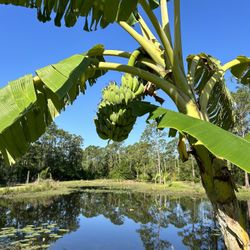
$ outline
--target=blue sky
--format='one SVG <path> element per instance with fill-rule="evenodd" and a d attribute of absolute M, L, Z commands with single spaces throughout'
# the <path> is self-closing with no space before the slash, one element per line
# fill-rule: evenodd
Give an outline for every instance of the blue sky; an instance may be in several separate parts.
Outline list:
<path fill-rule="evenodd" d="M 6 85 L 8 81 L 13 80 L 28 73 L 32 73 L 36 70 L 51 63 L 55 63 L 74 54 L 84 52 L 96 44 L 100 43 L 104 44 L 106 49 L 116 49 L 132 51 L 139 46 L 116 24 L 112 25 L 105 29 L 89 33 L 82 30 L 83 24 L 83 20 L 80 19 L 75 27 L 70 29 L 63 27 L 58 28 L 54 26 L 53 22 L 43 24 L 37 21 L 36 16 L 36 10 L 28 9 L 17 7 L 0 5 L 0 87 Z M 204 52 L 212 55 L 216 57 L 224 63 L 239 55 L 243 55 L 250 56 L 250 17 L 249 13 L 250 5 L 250 0 L 244 0 L 237 1 L 229 0 L 211 0 L 207 1 L 189 0 L 182 0 L 182 18 L 183 46 L 184 56 Z M 80 95 L 73 105 L 68 107 L 56 120 L 58 126 L 72 133 L 81 135 L 84 139 L 84 146 L 93 145 L 105 146 L 107 142 L 100 139 L 95 132 L 95 127 L 93 121 L 97 107 L 101 97 L 101 89 L 111 80 L 120 80 L 121 74 L 112 72 L 100 78 L 94 87 L 88 89 L 86 95 Z M 145 126 L 144 117 L 138 121 L 126 142 L 128 144 L 133 143 L 138 140 Z M 173 109 L 171 102 L 167 99 L 164 106 L 168 108 Z M 170 11 L 173 9 L 170 3 Z"/>

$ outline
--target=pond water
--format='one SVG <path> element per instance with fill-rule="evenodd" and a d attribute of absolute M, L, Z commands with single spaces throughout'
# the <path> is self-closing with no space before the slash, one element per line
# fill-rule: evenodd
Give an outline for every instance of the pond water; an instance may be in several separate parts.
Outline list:
<path fill-rule="evenodd" d="M 8 238 L 4 233 L 0 234 L 0 244 L 4 250 L 14 241 L 22 240 L 20 249 L 78 250 L 82 249 L 97 250 L 168 249 L 224 249 L 224 244 L 213 217 L 210 203 L 206 199 L 187 197 L 172 197 L 165 195 L 156 195 L 123 191 L 95 190 L 88 189 L 82 192 L 57 197 L 52 199 L 31 201 L 0 201 L 0 228 L 11 228 L 14 232 L 8 234 Z M 242 204 L 247 212 L 247 202 L 242 202 Z M 31 240 L 27 248 L 27 238 Z M 30 228 L 37 232 L 30 232 Z"/>

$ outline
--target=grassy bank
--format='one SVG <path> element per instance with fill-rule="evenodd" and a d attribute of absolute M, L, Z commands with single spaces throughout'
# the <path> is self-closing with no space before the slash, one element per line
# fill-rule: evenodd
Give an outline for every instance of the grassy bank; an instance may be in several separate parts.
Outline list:
<path fill-rule="evenodd" d="M 183 182 L 172 182 L 165 185 L 161 184 L 146 183 L 142 182 L 128 181 L 100 180 L 84 181 L 72 181 L 58 182 L 48 180 L 44 181 L 21 185 L 13 187 L 6 187 L 0 188 L 0 198 L 17 199 L 48 197 L 55 196 L 84 190 L 88 192 L 102 192 L 103 190 L 108 191 L 114 191 L 118 192 L 125 191 L 144 192 L 149 193 L 166 194 L 180 196 L 188 196 L 192 197 L 195 196 L 204 197 L 205 195 L 204 189 L 202 187 L 199 183 Z M 237 194 L 240 199 L 250 199 L 250 190 L 248 190 L 241 188 L 238 194 Z"/>

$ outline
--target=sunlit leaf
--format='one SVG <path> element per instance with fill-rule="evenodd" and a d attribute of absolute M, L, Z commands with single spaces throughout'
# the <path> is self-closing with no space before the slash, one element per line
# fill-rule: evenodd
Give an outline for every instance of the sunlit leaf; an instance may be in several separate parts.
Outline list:
<path fill-rule="evenodd" d="M 150 115 L 149 119 L 153 119 L 160 118 L 158 125 L 159 128 L 171 128 L 190 135 L 195 138 L 201 143 L 212 153 L 216 156 L 222 158 L 231 162 L 246 171 L 250 173 L 250 143 L 246 140 L 220 128 L 209 122 L 203 121 L 186 115 L 162 108 L 158 108 L 154 105 L 155 109 Z"/>
<path fill-rule="evenodd" d="M 103 75 L 106 71 L 94 71 L 92 65 L 92 59 L 99 61 L 103 61 L 102 53 L 103 49 L 103 45 L 97 45 L 88 53 L 75 55 L 56 64 L 50 65 L 36 71 L 38 78 L 35 82 L 32 75 L 28 75 L 11 82 L 6 86 L 0 90 L 0 107 L 1 111 L 0 118 L 0 150 L 6 162 L 10 164 L 16 159 L 22 156 L 28 150 L 30 143 L 38 139 L 45 131 L 47 127 L 53 120 L 66 106 L 74 101 L 80 92 L 84 93 L 86 89 L 86 80 L 92 85 L 99 76 Z"/>
<path fill-rule="evenodd" d="M 240 56 L 236 58 L 240 63 L 236 65 L 231 68 L 231 72 L 237 79 L 240 83 L 250 86 L 250 58 L 244 56 Z"/>

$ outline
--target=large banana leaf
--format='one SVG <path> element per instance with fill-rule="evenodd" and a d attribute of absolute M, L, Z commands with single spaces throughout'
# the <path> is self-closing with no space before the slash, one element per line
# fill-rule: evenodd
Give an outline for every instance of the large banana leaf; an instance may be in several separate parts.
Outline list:
<path fill-rule="evenodd" d="M 235 118 L 233 110 L 233 99 L 231 95 L 226 86 L 224 78 L 224 72 L 219 61 L 211 56 L 203 53 L 197 55 L 192 55 L 187 58 L 188 66 L 189 79 L 189 83 L 194 90 L 196 94 L 202 111 L 206 111 L 208 115 L 210 122 L 227 130 L 231 129 L 234 124 Z"/>
<path fill-rule="evenodd" d="M 103 48 L 100 44 L 87 53 L 75 55 L 56 64 L 53 64 L 36 71 L 39 80 L 35 81 L 31 74 L 14 81 L 8 83 L 8 85 L 0 90 L 0 107 L 1 111 L 0 118 L 0 150 L 6 162 L 10 164 L 16 159 L 24 154 L 27 150 L 31 142 L 35 141 L 45 132 L 46 128 L 60 111 L 67 105 L 73 102 L 80 92 L 84 92 L 86 88 L 86 81 L 88 80 L 90 84 L 94 83 L 97 77 L 98 77 L 106 72 L 94 71 L 92 65 L 93 57 L 96 60 L 104 60 L 102 56 Z"/>
<path fill-rule="evenodd" d="M 61 21 L 63 17 L 67 27 L 71 27 L 75 25 L 79 17 L 85 17 L 84 29 L 88 31 L 92 30 L 93 27 L 97 28 L 98 24 L 103 28 L 104 28 L 115 21 L 127 21 L 131 24 L 136 23 L 136 13 L 137 7 L 139 0 L 0 0 L 0 4 L 11 4 L 24 7 L 37 9 L 37 18 L 43 22 L 50 21 L 52 12 L 55 12 L 55 16 L 54 21 L 56 26 L 61 26 Z M 149 0 L 151 8 L 154 8 L 158 6 L 159 2 L 158 0 Z"/>
<path fill-rule="evenodd" d="M 135 114 L 139 116 L 143 115 L 149 112 L 151 113 L 148 119 L 156 119 L 158 123 L 158 128 L 171 128 L 190 135 L 198 140 L 202 144 L 212 153 L 216 156 L 222 158 L 231 162 L 247 172 L 250 172 L 250 143 L 247 139 L 249 138 L 244 139 L 233 134 L 209 122 L 204 121 L 179 113 L 159 107 L 150 104 L 145 102 L 135 103 L 133 105 Z"/>
<path fill-rule="evenodd" d="M 135 102 L 130 105 L 133 105 L 134 115 L 141 116 L 147 113 L 150 113 L 148 120 L 153 119 L 157 121 L 159 128 L 171 128 L 190 135 L 195 138 L 201 143 L 212 153 L 216 156 L 220 157 L 233 163 L 245 171 L 250 172 L 250 146 L 249 133 L 244 139 L 239 137 L 209 122 L 200 120 L 189 116 L 156 106 L 151 104 L 147 102 Z"/>

